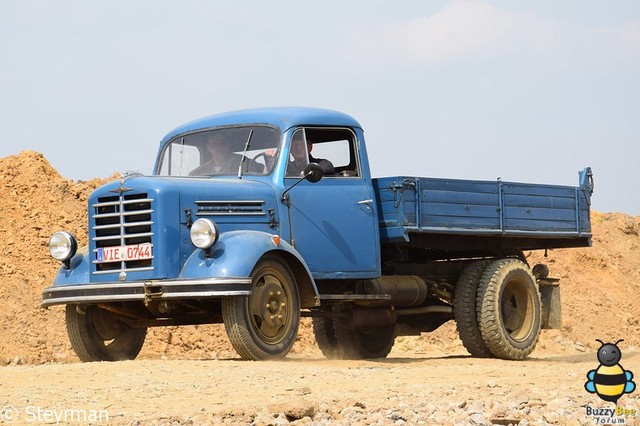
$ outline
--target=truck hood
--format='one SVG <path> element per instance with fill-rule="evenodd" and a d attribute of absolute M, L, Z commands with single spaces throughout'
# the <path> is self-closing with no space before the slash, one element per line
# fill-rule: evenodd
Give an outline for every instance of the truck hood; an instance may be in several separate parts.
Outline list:
<path fill-rule="evenodd" d="M 221 227 L 221 231 L 232 230 L 235 224 L 243 224 L 243 230 L 248 223 L 263 224 L 271 224 L 276 221 L 277 209 L 277 198 L 273 187 L 266 182 L 245 179 L 229 178 L 192 178 L 145 176 L 134 176 L 109 183 L 97 189 L 90 197 L 90 203 L 95 202 L 93 199 L 100 196 L 144 192 L 161 202 L 159 206 L 165 213 L 179 205 L 180 223 L 186 224 L 190 218 L 192 222 L 200 217 L 207 217 L 215 221 Z"/>
<path fill-rule="evenodd" d="M 196 249 L 190 239 L 190 224 L 200 218 L 208 218 L 217 224 L 221 233 L 238 230 L 258 231 L 276 234 L 278 227 L 278 200 L 274 189 L 268 182 L 234 178 L 174 178 L 151 176 L 133 176 L 101 186 L 89 196 L 89 252 L 92 263 L 90 271 L 94 282 L 106 281 L 113 282 L 117 280 L 119 272 L 126 270 L 128 279 L 136 280 L 170 278 L 177 277 L 188 258 Z M 99 257 L 102 247 L 137 245 L 148 244 L 152 246 L 152 259 L 130 262 L 99 263 Z"/>

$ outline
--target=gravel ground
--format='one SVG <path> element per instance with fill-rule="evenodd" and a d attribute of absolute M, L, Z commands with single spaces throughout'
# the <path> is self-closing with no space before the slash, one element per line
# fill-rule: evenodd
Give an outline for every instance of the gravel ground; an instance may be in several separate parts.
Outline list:
<path fill-rule="evenodd" d="M 0 368 L 0 404 L 5 422 L 54 424 L 65 415 L 68 422 L 79 421 L 78 415 L 95 414 L 87 423 L 122 425 L 238 424 L 273 425 L 297 424 L 312 425 L 334 424 L 341 425 L 363 424 L 392 425 L 412 424 L 467 425 L 547 425 L 597 425 L 595 416 L 587 415 L 587 408 L 611 408 L 615 406 L 585 391 L 586 372 L 598 366 L 595 354 L 545 355 L 518 362 L 472 358 L 465 355 L 408 354 L 376 361 L 348 361 L 326 360 L 316 356 L 298 356 L 275 362 L 250 362 L 233 359 L 203 360 L 145 360 L 109 363 L 48 364 L 39 366 L 7 366 Z M 623 365 L 627 370 L 640 371 L 640 352 L 624 353 Z M 623 396 L 617 405 L 630 410 L 640 408 L 638 392 Z M 636 425 L 638 416 L 624 415 L 613 419 Z M 102 409 L 102 418 L 95 417 Z"/>

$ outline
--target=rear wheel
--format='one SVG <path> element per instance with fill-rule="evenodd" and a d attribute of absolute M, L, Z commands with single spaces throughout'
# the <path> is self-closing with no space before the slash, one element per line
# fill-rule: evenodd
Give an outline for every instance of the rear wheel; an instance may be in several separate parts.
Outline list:
<path fill-rule="evenodd" d="M 313 330 L 316 342 L 319 348 L 325 357 L 330 359 L 339 358 L 339 352 L 337 348 L 337 340 L 335 334 L 333 323 L 334 321 L 332 318 L 314 317 L 312 321 Z"/>
<path fill-rule="evenodd" d="M 521 261 L 516 259 L 501 259 L 490 264 L 485 271 L 480 282 L 477 298 L 478 323 L 482 337 L 487 347 L 496 357 L 515 360 L 525 358 L 534 350 L 539 337 L 541 325 L 541 309 L 540 296 L 536 282 L 529 267 Z"/>
<path fill-rule="evenodd" d="M 75 352 L 81 361 L 87 362 L 96 361 L 107 361 L 130 360 L 135 359 L 142 347 L 146 336 L 147 328 L 134 328 L 121 321 L 112 313 L 94 306 L 66 305 L 66 325 L 71 344 Z"/>
<path fill-rule="evenodd" d="M 333 324 L 336 341 L 336 356 L 345 359 L 360 359 L 385 358 L 389 353 L 394 345 L 395 335 L 395 325 L 364 327 L 356 327 L 352 325 L 349 318 L 340 317 L 333 319 Z M 339 304 L 335 308 L 339 310 Z"/>
<path fill-rule="evenodd" d="M 473 262 L 465 268 L 459 278 L 455 289 L 454 306 L 454 316 L 456 323 L 456 327 L 460 338 L 464 346 L 471 355 L 475 357 L 492 357 L 493 355 L 485 343 L 480 331 L 477 318 L 476 302 L 479 283 L 486 268 L 490 261 L 486 260 Z"/>
<path fill-rule="evenodd" d="M 252 294 L 247 297 L 228 298 L 223 299 L 222 308 L 223 320 L 227 333 L 234 348 L 242 358 L 252 360 L 280 359 L 286 356 L 295 341 L 299 325 L 300 313 L 300 305 L 298 292 L 294 278 L 288 266 L 279 258 L 275 256 L 267 256 L 257 264 L 252 273 Z"/>

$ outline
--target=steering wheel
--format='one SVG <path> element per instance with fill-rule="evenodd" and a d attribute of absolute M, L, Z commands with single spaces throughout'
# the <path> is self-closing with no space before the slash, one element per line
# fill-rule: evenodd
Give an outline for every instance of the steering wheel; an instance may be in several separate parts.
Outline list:
<path fill-rule="evenodd" d="M 268 151 L 263 151 L 254 156 L 252 160 L 258 164 L 257 160 L 260 158 L 264 159 L 263 160 L 264 166 L 264 172 L 265 174 L 270 172 L 273 167 L 275 163 L 275 155 L 270 155 L 269 156 Z"/>
<path fill-rule="evenodd" d="M 266 151 L 264 151 L 259 153 L 253 157 L 253 161 L 258 161 L 256 160 L 262 157 L 265 165 L 267 164 L 267 158 L 272 156 L 267 156 Z"/>

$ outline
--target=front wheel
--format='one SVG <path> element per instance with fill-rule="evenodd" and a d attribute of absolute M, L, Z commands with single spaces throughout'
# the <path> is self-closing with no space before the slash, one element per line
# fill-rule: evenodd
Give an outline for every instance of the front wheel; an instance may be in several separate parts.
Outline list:
<path fill-rule="evenodd" d="M 541 322 L 541 307 L 540 296 L 535 279 L 527 265 L 518 259 L 501 259 L 490 264 L 483 274 L 478 290 L 476 306 L 480 331 L 483 339 L 487 347 L 496 357 L 513 360 L 526 358 L 534 349 L 540 336 Z"/>
<path fill-rule="evenodd" d="M 279 258 L 275 256 L 267 256 L 258 263 L 252 272 L 252 294 L 247 297 L 229 298 L 223 299 L 222 306 L 223 321 L 232 346 L 243 359 L 254 360 L 280 359 L 287 355 L 296 338 L 300 319 L 300 304 L 297 286 L 289 267 Z"/>
<path fill-rule="evenodd" d="M 139 328 L 132 327 L 121 321 L 112 313 L 94 306 L 66 305 L 66 325 L 71 344 L 78 357 L 84 362 L 130 360 L 135 359 L 142 347 L 146 336 L 147 329 L 143 327 Z"/>

